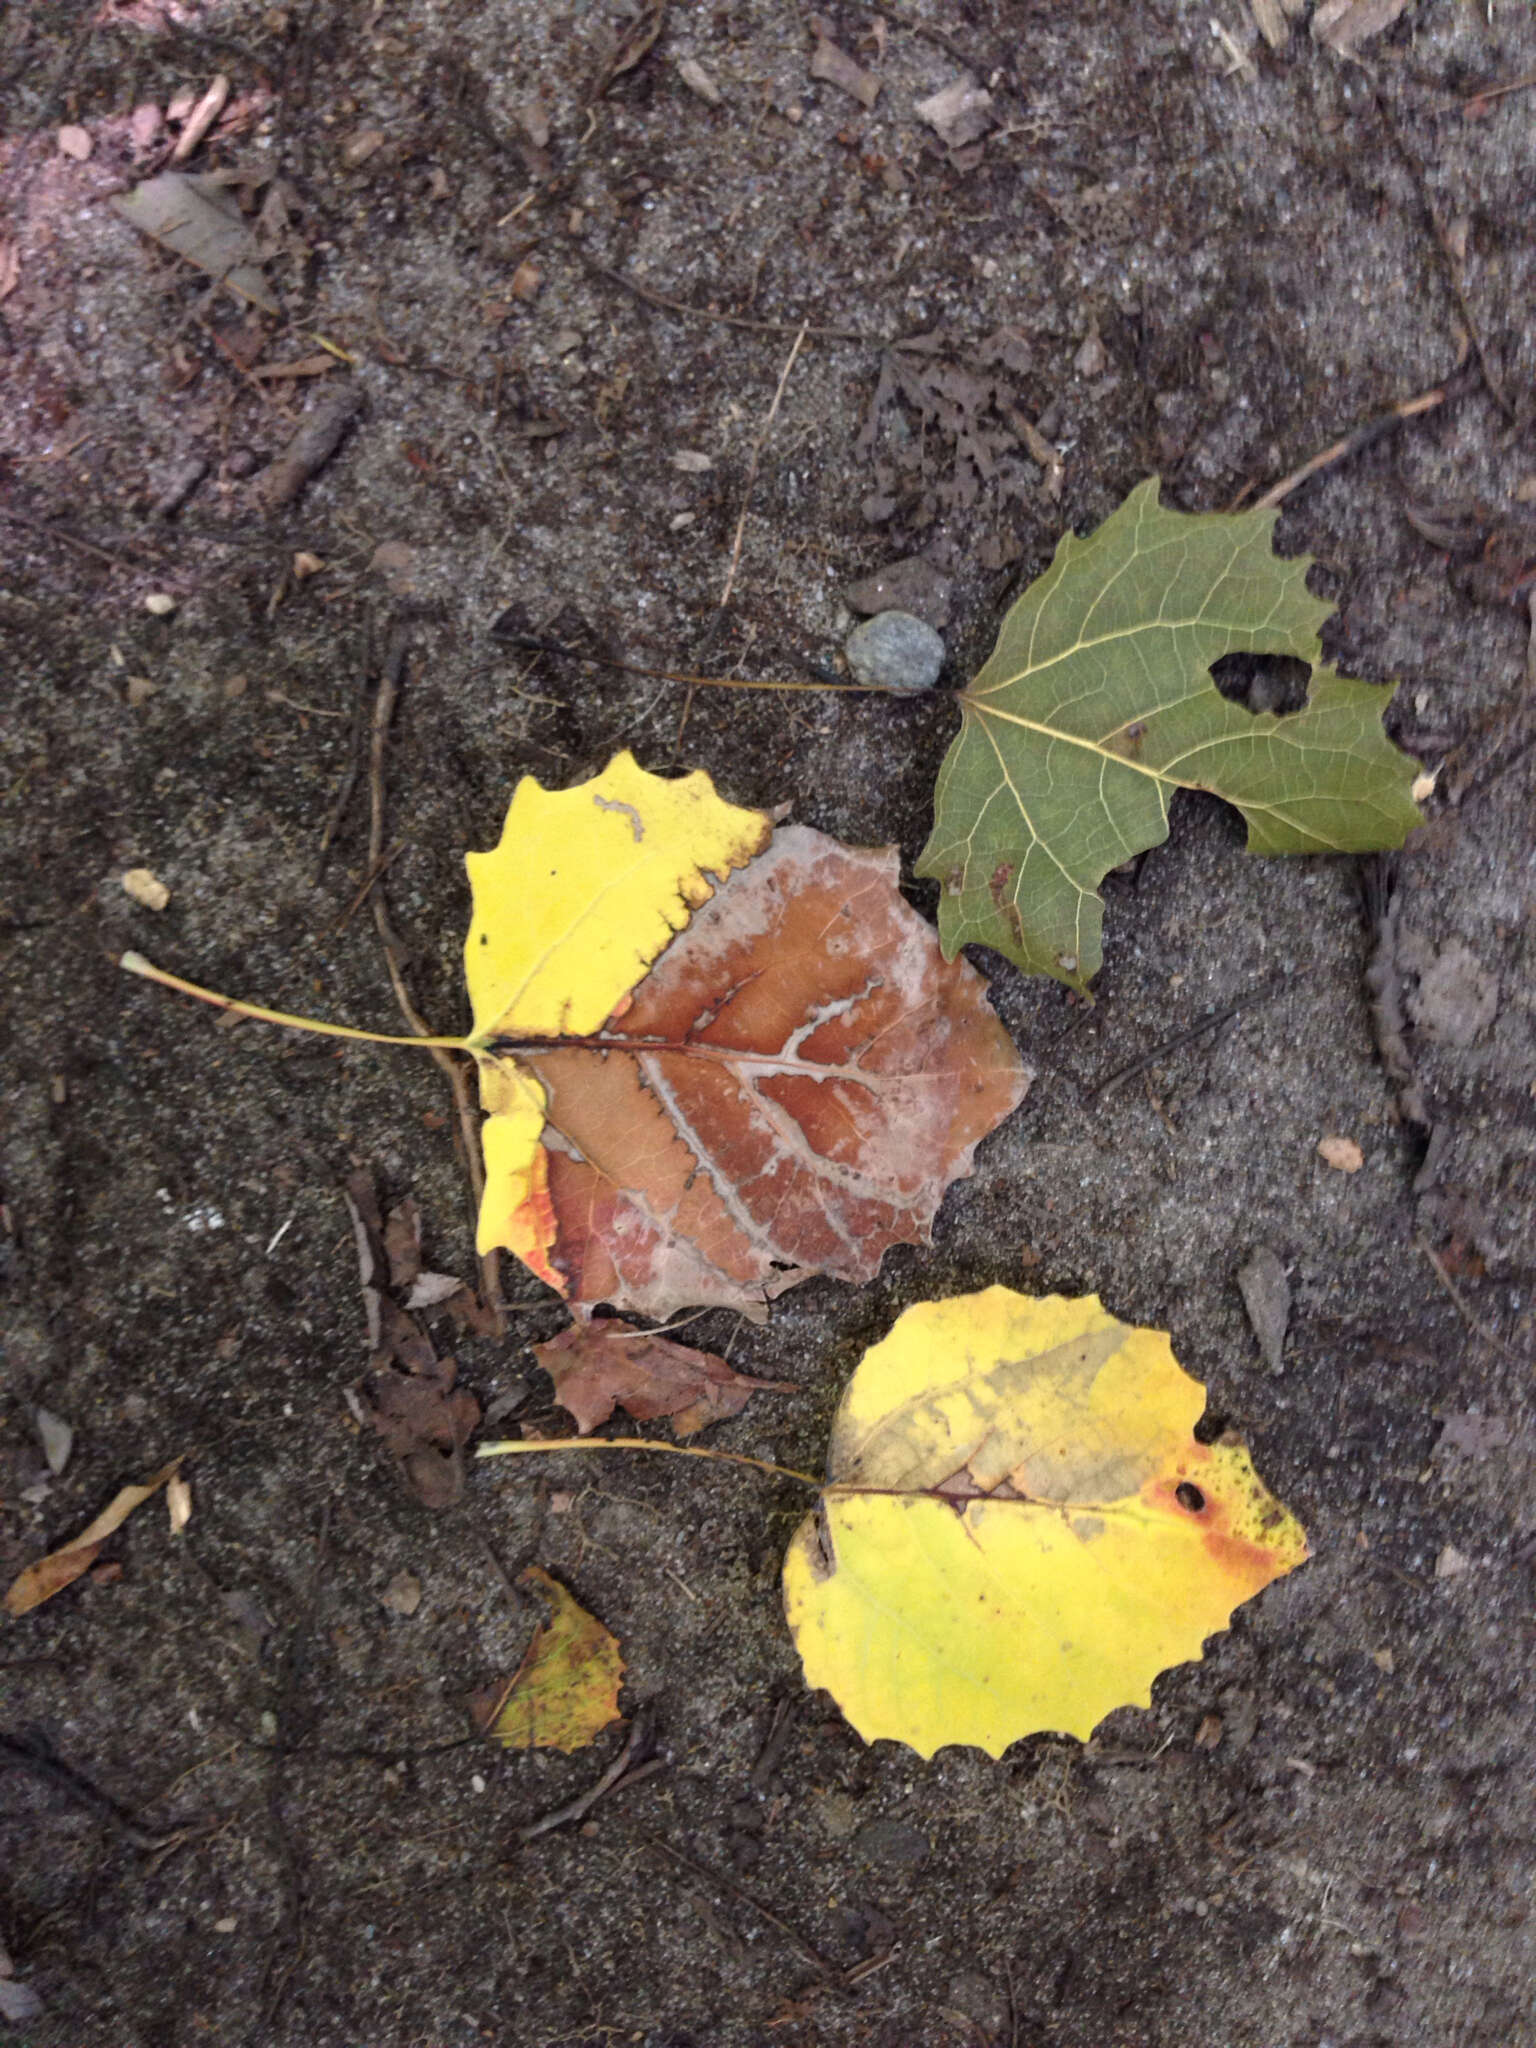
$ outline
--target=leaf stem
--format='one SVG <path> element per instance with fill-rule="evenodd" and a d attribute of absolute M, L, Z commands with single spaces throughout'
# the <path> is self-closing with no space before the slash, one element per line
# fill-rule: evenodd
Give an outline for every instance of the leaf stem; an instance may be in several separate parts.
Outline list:
<path fill-rule="evenodd" d="M 820 1492 L 824 1481 L 794 1469 L 744 1455 L 711 1448 L 688 1446 L 656 1440 L 573 1438 L 554 1439 L 497 1440 L 479 1445 L 474 1455 L 478 1458 L 503 1455 L 617 1451 L 622 1452 L 646 1451 L 744 1465 L 774 1476 L 791 1479 Z"/>
<path fill-rule="evenodd" d="M 121 954 L 118 965 L 124 970 L 237 1015 L 312 1033 L 370 1043 L 467 1051 L 471 1049 L 464 1038 L 384 1034 L 339 1024 L 310 1019 L 228 997 L 160 969 L 139 954 L 131 951 Z"/>

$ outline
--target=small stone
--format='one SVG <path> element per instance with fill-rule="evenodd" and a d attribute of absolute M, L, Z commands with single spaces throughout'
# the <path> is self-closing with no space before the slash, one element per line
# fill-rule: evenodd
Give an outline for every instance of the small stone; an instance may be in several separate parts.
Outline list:
<path fill-rule="evenodd" d="M 157 686 L 151 678 L 139 674 L 127 678 L 125 686 L 126 701 L 130 709 L 140 709 L 156 691 Z"/>
<path fill-rule="evenodd" d="M 365 129 L 354 133 L 345 140 L 341 152 L 341 160 L 343 167 L 349 170 L 359 168 L 384 145 L 386 138 L 382 131 L 375 129 Z"/>
<path fill-rule="evenodd" d="M 1284 1266 L 1277 1254 L 1269 1247 L 1259 1246 L 1237 1274 L 1239 1289 L 1262 1356 L 1272 1373 L 1281 1371 L 1284 1343 L 1291 1307 L 1291 1293 Z"/>
<path fill-rule="evenodd" d="M 1471 1568 L 1471 1560 L 1452 1544 L 1445 1544 L 1439 1554 L 1435 1563 L 1434 1575 L 1437 1580 L 1449 1580 L 1466 1574 Z"/>
<path fill-rule="evenodd" d="M 310 551 L 298 551 L 292 556 L 291 569 L 296 582 L 302 582 L 323 571 L 326 566 L 325 561 Z"/>
<path fill-rule="evenodd" d="M 852 630 L 845 643 L 845 654 L 856 682 L 906 692 L 920 692 L 933 688 L 945 660 L 945 645 L 940 635 L 924 621 L 905 611 L 892 610 L 881 613 Z"/>
<path fill-rule="evenodd" d="M 234 1933 L 238 1927 L 238 1919 L 234 1916 L 227 1916 L 213 1922 L 213 1932 L 224 1935 Z"/>
<path fill-rule="evenodd" d="M 516 300 L 527 302 L 536 297 L 541 288 L 543 280 L 541 270 L 532 262 L 526 259 L 519 263 L 513 273 L 510 284 L 511 293 Z"/>
<path fill-rule="evenodd" d="M 144 599 L 144 608 L 155 617 L 168 617 L 174 613 L 177 607 L 175 598 L 166 592 L 150 592 Z"/>
<path fill-rule="evenodd" d="M 1390 1647 L 1385 1646 L 1372 1653 L 1371 1662 L 1385 1675 L 1393 1675 L 1395 1668 L 1394 1656 Z"/>
<path fill-rule="evenodd" d="M 60 154 L 74 161 L 81 162 L 88 160 L 92 153 L 93 141 L 89 131 L 82 126 L 70 124 L 60 128 L 57 135 L 57 144 Z"/>
<path fill-rule="evenodd" d="M 713 458 L 703 452 L 690 450 L 677 450 L 671 457 L 672 466 L 678 471 L 688 474 L 701 474 L 712 470 L 714 466 Z"/>
<path fill-rule="evenodd" d="M 843 594 L 850 609 L 863 614 L 877 614 L 890 610 L 908 613 L 940 632 L 949 624 L 952 610 L 953 584 L 933 563 L 919 555 L 894 561 L 848 587 Z"/>
<path fill-rule="evenodd" d="M 123 873 L 122 886 L 127 894 L 140 906 L 155 912 L 164 911 L 170 900 L 170 890 L 147 868 L 136 868 Z"/>
<path fill-rule="evenodd" d="M 1201 1721 L 1195 1733 L 1194 1746 L 1200 1750 L 1210 1751 L 1216 1749 L 1221 1743 L 1224 1725 L 1222 1718 L 1216 1714 L 1207 1714 Z"/>

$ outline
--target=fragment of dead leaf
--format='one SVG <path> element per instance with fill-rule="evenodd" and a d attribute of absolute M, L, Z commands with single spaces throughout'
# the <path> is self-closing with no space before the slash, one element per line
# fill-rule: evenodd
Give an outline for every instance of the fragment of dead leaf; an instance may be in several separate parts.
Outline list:
<path fill-rule="evenodd" d="M 1364 1162 L 1364 1156 L 1361 1148 L 1355 1140 L 1341 1135 L 1329 1135 L 1318 1141 L 1317 1153 L 1329 1167 L 1346 1174 L 1354 1174 L 1362 1169 Z"/>
<path fill-rule="evenodd" d="M 508 1748 L 553 1748 L 568 1752 L 584 1747 L 620 1716 L 618 1695 L 626 1667 L 616 1638 L 544 1569 L 531 1565 L 519 1577 L 519 1586 L 542 1593 L 552 1609 L 549 1622 L 540 1622 L 519 1666 L 510 1679 L 473 1697 L 469 1705 L 477 1730 Z"/>
<path fill-rule="evenodd" d="M 24 1569 L 8 1589 L 4 1605 L 11 1616 L 24 1615 L 75 1581 L 94 1564 L 104 1543 L 136 1509 L 167 1484 L 178 1471 L 181 1458 L 169 1462 L 143 1484 L 123 1486 L 108 1505 L 75 1539 Z"/>
<path fill-rule="evenodd" d="M 0 240 L 0 301 L 4 301 L 18 286 L 20 279 L 20 252 L 18 243 L 11 240 Z"/>
<path fill-rule="evenodd" d="M 642 1423 L 668 1416 L 679 1439 L 742 1411 L 754 1391 L 796 1392 L 794 1382 L 766 1380 L 739 1373 L 717 1355 L 677 1343 L 663 1332 L 643 1331 L 617 1317 L 575 1322 L 552 1340 L 530 1347 L 537 1362 L 553 1380 L 556 1401 L 574 1417 L 583 1436 L 610 1419 L 617 1406 Z"/>
<path fill-rule="evenodd" d="M 172 1475 L 166 1485 L 166 1499 L 171 1535 L 179 1535 L 191 1519 L 193 1503 L 190 1484 L 179 1472 Z"/>
<path fill-rule="evenodd" d="M 164 912 L 171 899 L 171 891 L 147 866 L 126 870 L 121 879 L 123 890 L 140 906 L 154 912 Z"/>
<path fill-rule="evenodd" d="M 958 149 L 983 137 L 994 124 L 991 93 L 963 74 L 948 85 L 914 106 L 918 118 L 934 129 L 947 148 Z"/>
<path fill-rule="evenodd" d="M 212 177 L 167 170 L 110 201 L 114 210 L 141 232 L 213 276 L 261 310 L 276 315 L 281 310 L 260 269 L 261 249 L 234 196 Z"/>
<path fill-rule="evenodd" d="M 880 90 L 880 81 L 861 66 L 826 35 L 818 33 L 816 44 L 809 62 L 809 74 L 812 79 L 831 84 L 852 97 L 868 111 L 875 106 Z"/>

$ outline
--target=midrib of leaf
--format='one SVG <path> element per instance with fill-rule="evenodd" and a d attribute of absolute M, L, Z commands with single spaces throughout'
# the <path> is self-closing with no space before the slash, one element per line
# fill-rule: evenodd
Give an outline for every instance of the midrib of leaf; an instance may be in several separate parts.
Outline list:
<path fill-rule="evenodd" d="M 1243 737 L 1223 733 L 1192 747 L 1162 770 L 1116 752 L 1104 743 L 979 702 L 969 691 L 960 695 L 962 714 L 983 720 L 998 719 L 1093 754 L 1106 763 L 1132 770 L 1155 782 L 1179 789 L 1204 789 L 1207 785 L 1169 772 L 1171 767 L 1201 751 L 1244 743 Z M 1070 876 L 1051 850 L 1050 843 L 1039 836 L 1027 812 L 995 738 L 990 732 L 988 738 L 998 756 L 1000 769 L 1033 837 L 1051 857 L 1066 879 L 1082 894 L 1088 893 Z M 1301 799 L 1290 799 L 1284 804 L 1268 803 L 1247 795 L 1242 798 L 1242 810 L 1289 814 L 1290 805 Z M 1204 692 L 1206 685 L 1157 706 L 1148 716 L 1149 720 Z M 1027 671 L 1009 682 L 1026 682 L 1034 672 Z M 1260 716 L 1276 717 L 1275 713 L 1255 715 L 1256 727 Z M 1123 724 L 1112 730 L 1124 730 Z"/>

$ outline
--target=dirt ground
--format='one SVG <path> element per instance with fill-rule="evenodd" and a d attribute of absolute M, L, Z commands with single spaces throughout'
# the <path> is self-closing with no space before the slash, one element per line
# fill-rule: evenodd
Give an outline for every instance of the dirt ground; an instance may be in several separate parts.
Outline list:
<path fill-rule="evenodd" d="M 1531 2042 L 1536 1101 L 1536 760 L 1525 604 L 1536 541 L 1536 21 L 1515 0 L 1420 0 L 1347 62 L 1296 29 L 1271 50 L 1241 4 L 825 3 L 829 33 L 880 85 L 874 106 L 811 74 L 812 16 L 759 1 L 542 7 L 529 0 L 33 0 L 0 19 L 0 598 L 6 1370 L 0 1397 L 0 1579 L 82 1528 L 120 1485 L 184 1454 L 195 1508 L 179 1538 L 154 1502 L 78 1585 L 0 1632 L 0 1941 L 42 2004 L 38 2048 L 443 2048 L 455 2042 L 650 2048 L 1512 2048 Z M 933 1247 L 890 1255 L 873 1286 L 802 1285 L 757 1330 L 715 1311 L 690 1338 L 802 1391 L 758 1398 L 717 1444 L 813 1469 L 854 1362 L 910 1300 L 996 1283 L 1101 1295 L 1119 1316 L 1159 1325 L 1313 1538 L 1314 1558 L 1086 1745 L 1039 1737 L 1005 1757 L 866 1746 L 801 1678 L 778 1603 L 777 1568 L 803 1498 L 786 1484 L 661 1460 L 481 1465 L 455 1511 L 416 1505 L 345 1403 L 367 1348 L 342 1182 L 363 1161 L 423 1207 L 430 1264 L 472 1275 L 470 1218 L 444 1079 L 424 1057 L 219 1024 L 113 966 L 130 945 L 206 984 L 335 1018 L 400 1029 L 365 885 L 366 788 L 316 867 L 378 651 L 403 627 L 410 652 L 389 746 L 386 891 L 416 1002 L 440 1030 L 462 1027 L 463 849 L 492 844 L 514 778 L 574 781 L 626 745 L 651 769 L 706 767 L 725 795 L 915 857 L 960 684 L 1064 528 L 1092 526 L 1149 473 L 1186 510 L 1248 497 L 1466 363 L 1451 391 L 1288 495 L 1277 543 L 1313 555 L 1339 667 L 1400 684 L 1390 728 L 1442 775 L 1396 875 L 1410 1041 L 1438 1137 L 1429 1163 L 1376 1052 L 1359 862 L 1248 860 L 1234 813 L 1185 798 L 1167 845 L 1111 881 L 1097 1006 L 980 957 L 1037 1084 L 940 1211 Z M 517 1831 L 591 1785 L 623 1747 L 509 1758 L 469 1739 L 464 1696 L 516 1662 L 533 1618 L 504 1583 L 536 1559 L 616 1631 L 662 1767 L 527 1843 Z M 858 578 L 919 552 L 948 581 L 945 677 L 916 700 L 715 693 L 530 655 L 490 631 L 500 618 L 642 663 L 787 678 L 837 666 Z M 247 168 L 281 318 L 255 315 L 135 234 L 108 205 L 175 137 L 144 116 L 224 73 L 231 96 L 191 169 Z M 565 1320 L 531 1277 L 509 1272 L 513 1336 L 459 1338 L 463 1381 L 518 1422 L 557 1419 L 523 1344 Z M 261 494 L 302 413 L 351 376 L 362 400 L 336 456 L 283 508 Z M 1235 1281 L 1256 1246 L 1285 1262 L 1294 1302 L 1281 1369 L 1262 1363 Z M 986 134 L 950 147 L 913 111 L 963 64 L 992 95 Z M 34 1429 L 39 1403 L 74 1428 L 73 1455 L 51 1476 Z M 137 866 L 172 892 L 158 915 L 123 892 Z M 1317 1157 L 1326 1135 L 1359 1143 L 1352 1175 Z M 402 1571 L 423 1589 L 410 1616 L 380 1602 Z M 1261 999 L 1171 1051 L 1164 1043 L 1255 992 Z M 1030 424 L 1063 456 L 1060 482 L 1031 455 Z"/>

